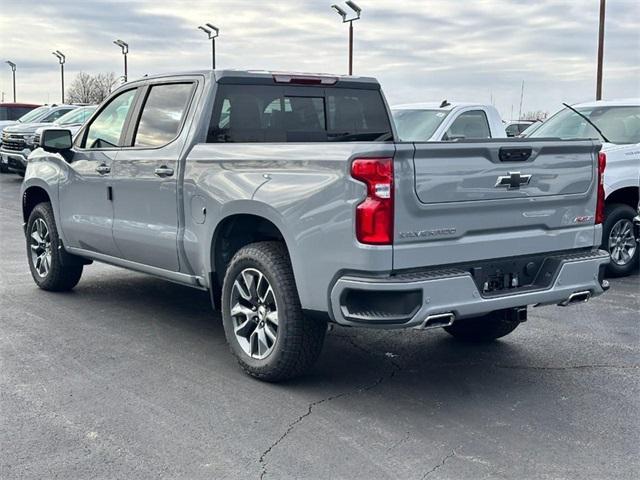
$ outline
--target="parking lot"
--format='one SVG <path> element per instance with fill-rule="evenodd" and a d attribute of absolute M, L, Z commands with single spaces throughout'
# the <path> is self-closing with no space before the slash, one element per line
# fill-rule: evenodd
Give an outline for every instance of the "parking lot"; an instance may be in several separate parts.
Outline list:
<path fill-rule="evenodd" d="M 329 332 L 322 358 L 309 376 L 284 384 L 264 384 L 243 374 L 228 351 L 218 313 L 211 313 L 207 294 L 131 272 L 97 264 L 87 267 L 80 283 L 72 293 L 55 294 L 39 290 L 31 280 L 26 259 L 18 195 L 21 179 L 14 175 L 0 175 L 0 478 L 29 478 L 367 478 L 444 479 L 519 478 L 553 479 L 638 478 L 640 445 L 640 283 L 638 275 L 612 281 L 611 291 L 587 304 L 567 308 L 547 307 L 531 310 L 528 322 L 503 340 L 482 346 L 460 344 L 441 331 L 377 331 L 336 328 Z"/>

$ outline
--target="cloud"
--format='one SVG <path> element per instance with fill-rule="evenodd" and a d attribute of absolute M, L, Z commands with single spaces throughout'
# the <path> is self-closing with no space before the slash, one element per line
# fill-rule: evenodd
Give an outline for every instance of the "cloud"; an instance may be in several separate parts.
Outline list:
<path fill-rule="evenodd" d="M 280 0 L 196 0 L 156 1 L 59 0 L 51 3 L 40 0 L 3 0 L 0 57 L 18 63 L 18 100 L 43 102 L 59 100 L 59 69 L 51 51 L 60 48 L 67 56 L 67 84 L 78 71 L 121 73 L 122 56 L 112 41 L 119 37 L 130 43 L 129 70 L 130 79 L 149 73 L 206 68 L 210 67 L 210 44 L 196 26 L 208 20 L 222 29 L 217 45 L 218 65 L 224 68 L 248 68 L 345 73 L 347 66 L 347 28 L 330 8 L 331 0 L 300 0 L 286 3 Z M 521 82 L 525 81 L 524 110 L 556 110 L 562 101 L 574 102 L 588 100 L 594 97 L 598 17 L 598 2 L 567 0 L 481 0 L 470 2 L 443 0 L 359 0 L 363 10 L 362 19 L 355 23 L 355 73 L 379 78 L 391 103 L 447 99 L 452 100 L 494 101 L 505 118 L 511 116 L 512 106 L 519 103 Z M 604 94 L 609 98 L 640 96 L 640 3 L 635 0 L 609 0 L 607 10 Z M 0 89 L 7 93 L 12 91 L 9 68 L 1 68 Z"/>

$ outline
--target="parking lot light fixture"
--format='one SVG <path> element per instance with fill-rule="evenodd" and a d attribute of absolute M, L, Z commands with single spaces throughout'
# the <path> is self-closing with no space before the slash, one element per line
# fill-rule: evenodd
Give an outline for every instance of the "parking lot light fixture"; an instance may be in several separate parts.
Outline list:
<path fill-rule="evenodd" d="M 342 18 L 343 23 L 349 23 L 349 75 L 353 75 L 353 22 L 360 19 L 362 10 L 355 2 L 349 0 L 345 2 L 351 11 L 352 10 L 354 15 L 349 18 L 349 14 L 342 8 L 338 5 L 335 4 L 331 6 Z"/>
<path fill-rule="evenodd" d="M 127 82 L 128 76 L 127 59 L 127 55 L 129 51 L 129 45 L 125 42 L 119 39 L 118 39 L 113 42 L 113 43 L 121 48 L 124 59 L 124 74 L 123 78 L 125 83 Z"/>
<path fill-rule="evenodd" d="M 206 23 L 205 26 L 198 26 L 198 28 L 207 34 L 208 38 L 212 43 L 212 69 L 216 69 L 216 61 L 215 40 L 219 35 L 219 28 L 215 26 L 210 23 Z"/>
<path fill-rule="evenodd" d="M 61 103 L 65 104 L 64 103 L 64 91 L 65 93 L 64 84 L 64 65 L 66 60 L 66 56 L 61 52 L 57 50 L 51 53 L 58 58 L 61 70 Z"/>
<path fill-rule="evenodd" d="M 16 103 L 16 83 L 15 76 L 16 68 L 16 64 L 10 61 L 6 61 L 6 62 L 10 67 L 12 71 L 13 91 L 13 102 Z"/>

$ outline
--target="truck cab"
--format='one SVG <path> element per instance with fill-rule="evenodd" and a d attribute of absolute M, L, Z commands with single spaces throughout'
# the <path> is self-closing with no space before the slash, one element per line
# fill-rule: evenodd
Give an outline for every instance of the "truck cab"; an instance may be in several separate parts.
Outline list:
<path fill-rule="evenodd" d="M 398 133 L 399 138 L 404 141 L 448 141 L 471 140 L 498 138 L 506 138 L 506 134 L 504 125 L 497 110 L 491 105 L 476 103 L 451 103 L 445 100 L 438 103 L 419 103 L 399 105 L 392 107 L 392 114 Z"/>

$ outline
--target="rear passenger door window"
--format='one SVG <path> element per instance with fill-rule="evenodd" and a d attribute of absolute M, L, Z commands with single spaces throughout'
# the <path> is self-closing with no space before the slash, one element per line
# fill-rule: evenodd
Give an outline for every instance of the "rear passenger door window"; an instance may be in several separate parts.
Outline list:
<path fill-rule="evenodd" d="M 151 86 L 147 95 L 137 127 L 134 138 L 134 147 L 159 147 L 167 144 L 176 138 L 182 125 L 193 90 L 193 83 L 176 83 L 174 84 L 163 84 Z"/>
<path fill-rule="evenodd" d="M 473 110 L 461 113 L 454 121 L 451 126 L 445 134 L 443 140 L 474 140 L 491 138 L 491 135 L 487 118 L 485 112 L 481 110 Z"/>

